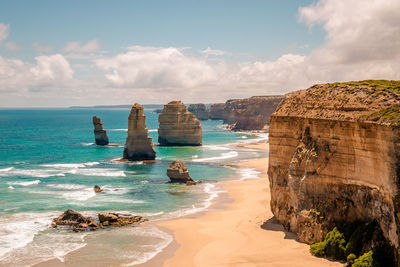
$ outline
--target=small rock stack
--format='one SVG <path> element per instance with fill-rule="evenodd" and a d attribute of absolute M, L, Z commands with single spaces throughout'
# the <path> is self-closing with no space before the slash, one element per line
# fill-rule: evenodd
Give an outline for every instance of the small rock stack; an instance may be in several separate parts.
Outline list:
<path fill-rule="evenodd" d="M 173 101 L 163 106 L 164 107 L 162 111 L 159 116 L 159 124 L 158 135 L 159 133 L 158 141 L 161 146 L 197 146 L 202 145 L 202 130 L 200 121 L 196 117 L 193 113 L 189 112 L 184 104 L 180 101 Z"/>
<path fill-rule="evenodd" d="M 187 167 L 181 160 L 177 160 L 172 162 L 167 170 L 167 175 L 173 183 L 181 183 L 194 182 L 191 178 Z"/>
<path fill-rule="evenodd" d="M 207 109 L 205 104 L 201 104 L 201 103 L 199 104 L 190 104 L 188 108 L 188 112 L 189 111 L 195 115 L 199 120 L 208 120 L 209 118 L 209 113 Z"/>
<path fill-rule="evenodd" d="M 107 145 L 109 144 L 109 140 L 107 134 L 107 133 L 103 128 L 103 124 L 102 120 L 98 117 L 97 116 L 93 116 L 93 118 L 94 132 L 96 145 Z"/>
<path fill-rule="evenodd" d="M 144 110 L 142 106 L 137 103 L 135 103 L 132 108 L 128 120 L 128 136 L 126 140 L 123 154 L 123 158 L 134 161 L 147 160 L 154 160 L 156 156 L 155 151 L 153 147 L 152 138 L 148 134 L 148 130 L 146 126 Z"/>

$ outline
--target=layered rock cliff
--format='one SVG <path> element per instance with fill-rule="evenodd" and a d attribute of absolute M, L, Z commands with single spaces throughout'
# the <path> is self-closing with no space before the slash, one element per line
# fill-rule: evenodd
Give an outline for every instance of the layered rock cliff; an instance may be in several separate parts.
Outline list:
<path fill-rule="evenodd" d="M 190 104 L 188 107 L 188 111 L 192 113 L 200 120 L 208 120 L 209 118 L 209 112 L 207 109 L 205 104 Z"/>
<path fill-rule="evenodd" d="M 239 130 L 266 130 L 269 124 L 270 116 L 275 110 L 278 105 L 282 100 L 282 96 L 252 96 L 254 97 L 243 99 L 239 99 L 229 100 L 225 103 L 224 108 L 223 119 L 225 124 L 229 124 L 231 129 L 236 131 Z"/>
<path fill-rule="evenodd" d="M 172 101 L 164 106 L 162 111 L 159 116 L 158 142 L 162 146 L 197 146 L 202 144 L 202 130 L 200 121 L 196 117 L 193 113 L 189 112 L 184 104 L 180 101 Z"/>
<path fill-rule="evenodd" d="M 339 83 L 316 85 L 308 89 L 287 94 L 271 118 L 269 132 L 270 153 L 268 170 L 271 192 L 271 207 L 276 219 L 289 230 L 298 234 L 300 240 L 307 242 L 321 241 L 327 232 L 337 225 L 344 225 L 356 222 L 377 222 L 384 236 L 395 248 L 399 249 L 400 211 L 400 85 L 400 81 L 364 81 L 358 82 Z"/>
<path fill-rule="evenodd" d="M 103 124 L 102 120 L 98 117 L 97 116 L 93 116 L 92 121 L 94 126 L 94 130 L 95 140 L 96 145 L 108 145 L 109 143 L 109 141 L 107 133 L 103 128 Z"/>
<path fill-rule="evenodd" d="M 209 118 L 213 120 L 223 120 L 224 118 L 224 111 L 225 103 L 215 103 L 217 104 L 212 104 L 210 107 L 209 114 Z"/>
<path fill-rule="evenodd" d="M 144 113 L 143 107 L 136 102 L 131 109 L 130 114 L 128 118 L 128 136 L 126 140 L 123 154 L 123 158 L 134 161 L 147 160 L 154 160 L 156 155 L 155 151 L 153 147 L 152 138 L 148 136 L 148 131 L 145 120 L 146 117 Z"/>

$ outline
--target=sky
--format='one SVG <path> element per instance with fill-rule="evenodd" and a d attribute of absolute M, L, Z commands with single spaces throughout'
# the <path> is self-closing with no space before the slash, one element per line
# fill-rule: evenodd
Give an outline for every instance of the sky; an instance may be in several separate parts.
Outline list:
<path fill-rule="evenodd" d="M 400 79 L 400 0 L 247 0 L 183 0 L 89 1 L 1 0 L 0 5 L 0 107 L 65 107 L 73 105 L 106 105 L 139 103 L 146 104 L 154 103 L 161 104 L 177 99 L 190 103 L 213 103 L 256 95 L 274 95 L 307 88 L 316 83 L 370 79 Z"/>

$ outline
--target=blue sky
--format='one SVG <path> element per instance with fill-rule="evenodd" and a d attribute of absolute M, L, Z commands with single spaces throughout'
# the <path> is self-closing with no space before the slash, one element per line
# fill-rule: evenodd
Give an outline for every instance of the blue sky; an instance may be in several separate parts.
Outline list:
<path fill-rule="evenodd" d="M 33 1 L 2 1 L 0 3 L 0 21 L 10 25 L 10 31 L 9 40 L 16 42 L 22 47 L 23 51 L 13 52 L 8 51 L 3 47 L 0 52 L 4 55 L 17 55 L 30 60 L 36 54 L 32 47 L 32 43 L 37 42 L 44 45 L 51 45 L 57 50 L 62 49 L 67 42 L 74 41 L 86 42 L 96 38 L 101 44 L 101 49 L 114 53 L 119 52 L 124 47 L 135 45 L 147 46 L 178 47 L 191 47 L 195 50 L 204 49 L 208 47 L 228 51 L 237 55 L 243 54 L 258 58 L 275 58 L 286 52 L 300 52 L 305 53 L 323 42 L 324 32 L 317 28 L 309 30 L 307 26 L 298 22 L 298 7 L 309 5 L 313 1 L 294 1 L 290 0 L 280 1 L 265 0 L 251 1 L 153 1 Z"/>
<path fill-rule="evenodd" d="M 165 103 L 178 98 L 186 103 L 204 102 L 208 103 L 223 102 L 231 98 L 241 98 L 259 95 L 284 94 L 294 90 L 304 89 L 316 83 L 369 79 L 400 79 L 400 0 L 253 0 L 157 1 L 153 0 L 141 1 L 49 1 L 41 0 L 14 1 L 2 0 L 0 4 L 0 107 L 58 107 L 74 105 L 122 104 L 135 103 Z"/>

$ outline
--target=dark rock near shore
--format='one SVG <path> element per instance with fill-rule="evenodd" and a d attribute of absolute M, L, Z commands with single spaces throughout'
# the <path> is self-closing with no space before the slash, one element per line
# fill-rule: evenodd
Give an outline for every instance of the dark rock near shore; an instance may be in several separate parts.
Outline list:
<path fill-rule="evenodd" d="M 109 143 L 109 141 L 107 133 L 103 128 L 103 124 L 102 120 L 98 117 L 97 116 L 93 116 L 92 121 L 93 121 L 94 129 L 95 141 L 96 145 L 108 145 Z"/>
<path fill-rule="evenodd" d="M 197 118 L 197 119 L 202 120 L 208 120 L 209 118 L 209 113 L 207 109 L 205 104 L 201 104 L 202 103 L 198 104 L 190 104 L 188 107 L 188 111 L 193 113 Z"/>
<path fill-rule="evenodd" d="M 210 107 L 209 114 L 209 118 L 212 120 L 223 120 L 224 118 L 224 111 L 225 103 L 215 103 L 217 104 L 212 104 Z"/>
<path fill-rule="evenodd" d="M 94 189 L 95 193 L 99 193 L 103 191 L 103 189 L 101 189 L 101 187 L 97 185 L 95 185 L 93 189 Z"/>
<path fill-rule="evenodd" d="M 128 216 L 116 213 L 103 212 L 98 214 L 99 221 L 100 223 L 100 227 L 114 227 L 130 225 L 136 223 L 142 222 L 146 220 L 141 216 Z"/>

